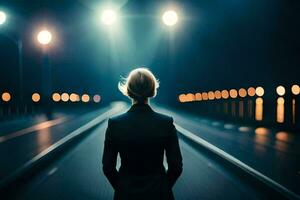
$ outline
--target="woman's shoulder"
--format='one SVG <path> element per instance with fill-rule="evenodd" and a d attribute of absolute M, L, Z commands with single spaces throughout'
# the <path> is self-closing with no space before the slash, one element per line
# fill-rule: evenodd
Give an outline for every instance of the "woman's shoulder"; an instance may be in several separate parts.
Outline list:
<path fill-rule="evenodd" d="M 169 121 L 173 122 L 173 117 L 166 114 L 161 113 L 159 112 L 155 112 L 155 113 L 159 119 L 162 119 L 160 120 L 171 122 Z"/>
<path fill-rule="evenodd" d="M 173 117 L 166 114 L 155 111 L 151 113 L 152 118 L 153 118 L 157 120 L 166 122 L 173 123 Z M 111 123 L 115 123 L 125 121 L 129 119 L 134 116 L 131 115 L 127 112 L 123 113 L 122 113 L 109 118 L 109 120 Z M 136 115 L 133 117 L 142 117 L 137 115 Z"/>

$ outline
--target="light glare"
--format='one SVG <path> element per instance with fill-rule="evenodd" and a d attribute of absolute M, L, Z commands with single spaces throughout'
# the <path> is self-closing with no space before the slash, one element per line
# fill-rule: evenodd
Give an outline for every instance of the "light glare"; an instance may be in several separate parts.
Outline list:
<path fill-rule="evenodd" d="M 6 16 L 5 12 L 1 11 L 0 12 L 0 25 L 4 24 L 6 20 Z"/>
<path fill-rule="evenodd" d="M 52 34 L 48 31 L 47 30 L 43 30 L 39 32 L 37 36 L 37 38 L 38 42 L 42 44 L 43 45 L 47 45 L 51 42 L 52 38 Z"/>
<path fill-rule="evenodd" d="M 276 91 L 279 96 L 283 96 L 285 93 L 285 88 L 282 86 L 278 86 L 276 89 Z"/>
<path fill-rule="evenodd" d="M 172 10 L 169 10 L 167 11 L 163 14 L 162 19 L 165 25 L 170 26 L 174 26 L 178 21 L 178 16 L 176 12 Z"/>
<path fill-rule="evenodd" d="M 115 11 L 110 9 L 106 10 L 104 10 L 102 14 L 101 19 L 102 23 L 109 26 L 110 25 L 114 24 L 115 23 L 117 19 L 117 15 Z"/>

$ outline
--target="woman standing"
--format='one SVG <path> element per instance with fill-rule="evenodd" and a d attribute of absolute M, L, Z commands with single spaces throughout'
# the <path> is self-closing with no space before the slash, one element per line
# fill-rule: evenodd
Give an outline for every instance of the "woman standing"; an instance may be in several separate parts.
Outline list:
<path fill-rule="evenodd" d="M 132 99 L 132 106 L 127 112 L 118 116 L 109 119 L 105 139 L 104 151 L 102 160 L 104 173 L 108 179 L 115 191 L 114 199 L 127 200 L 165 200 L 174 199 L 172 191 L 172 188 L 182 171 L 182 158 L 180 150 L 175 126 L 171 117 L 156 112 L 149 106 L 149 98 L 157 96 L 156 95 L 159 84 L 152 72 L 145 68 L 137 68 L 131 72 L 125 81 L 119 83 L 119 88 L 122 93 Z M 119 171 L 115 170 L 118 152 L 121 158 L 121 166 Z M 163 164 L 164 152 L 167 159 L 168 169 L 166 170 Z"/>

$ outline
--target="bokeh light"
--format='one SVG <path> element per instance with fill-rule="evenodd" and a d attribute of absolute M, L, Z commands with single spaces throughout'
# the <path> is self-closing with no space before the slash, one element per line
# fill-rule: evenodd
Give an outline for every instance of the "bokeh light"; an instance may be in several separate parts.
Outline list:
<path fill-rule="evenodd" d="M 195 100 L 197 101 L 201 101 L 202 100 L 202 96 L 201 93 L 196 93 L 195 96 Z"/>
<path fill-rule="evenodd" d="M 254 87 L 249 87 L 247 91 L 249 96 L 251 97 L 255 96 L 256 91 Z"/>
<path fill-rule="evenodd" d="M 186 96 L 186 101 L 190 102 L 195 101 L 195 95 L 191 93 L 188 93 Z"/>
<path fill-rule="evenodd" d="M 205 92 L 203 92 L 202 95 L 202 100 L 208 100 L 208 94 Z"/>
<path fill-rule="evenodd" d="M 284 104 L 285 101 L 283 97 L 279 97 L 277 100 L 277 103 L 280 104 Z"/>
<path fill-rule="evenodd" d="M 11 100 L 11 96 L 10 93 L 6 92 L 5 91 L 2 95 L 2 100 L 5 102 L 7 102 Z"/>
<path fill-rule="evenodd" d="M 222 95 L 220 91 L 218 90 L 214 92 L 215 98 L 217 99 L 221 99 L 222 97 Z"/>
<path fill-rule="evenodd" d="M 238 95 L 238 93 L 236 89 L 231 89 L 229 92 L 231 98 L 236 98 Z"/>
<path fill-rule="evenodd" d="M 213 100 L 215 97 L 214 92 L 210 91 L 209 90 L 208 95 L 209 100 Z"/>
<path fill-rule="evenodd" d="M 184 94 L 180 94 L 178 98 L 180 102 L 183 102 L 181 103 L 186 102 L 186 95 Z"/>
<path fill-rule="evenodd" d="M 74 93 L 71 93 L 70 96 L 70 100 L 71 102 L 75 102 L 78 101 L 78 95 Z"/>
<path fill-rule="evenodd" d="M 300 89 L 299 85 L 293 85 L 291 88 L 292 93 L 295 95 L 299 95 L 300 91 Z"/>
<path fill-rule="evenodd" d="M 103 11 L 101 16 L 101 20 L 103 24 L 108 26 L 112 25 L 116 22 L 117 18 L 117 14 L 116 11 L 111 9 L 108 9 Z"/>
<path fill-rule="evenodd" d="M 59 102 L 61 99 L 61 95 L 58 93 L 53 93 L 52 98 L 54 102 Z"/>
<path fill-rule="evenodd" d="M 6 21 L 6 16 L 5 12 L 1 11 L 0 12 L 0 25 L 4 24 Z"/>
<path fill-rule="evenodd" d="M 222 90 L 221 94 L 223 99 L 228 99 L 229 97 L 229 92 L 226 90 Z"/>
<path fill-rule="evenodd" d="M 270 133 L 269 129 L 263 127 L 259 127 L 255 129 L 255 134 L 260 135 L 268 135 Z"/>
<path fill-rule="evenodd" d="M 164 13 L 162 17 L 163 23 L 168 26 L 174 26 L 178 21 L 178 17 L 177 13 L 173 10 L 169 10 L 165 12 Z"/>
<path fill-rule="evenodd" d="M 247 96 L 247 92 L 246 89 L 242 88 L 241 89 L 240 88 L 238 92 L 240 97 L 246 97 Z"/>
<path fill-rule="evenodd" d="M 43 30 L 39 32 L 37 36 L 37 38 L 38 42 L 42 44 L 43 45 L 48 45 L 52 40 L 52 34 L 47 30 Z"/>
<path fill-rule="evenodd" d="M 279 96 L 283 96 L 285 93 L 285 88 L 282 86 L 278 86 L 276 89 L 276 91 Z"/>
<path fill-rule="evenodd" d="M 90 101 L 90 98 L 88 94 L 83 94 L 81 98 L 82 102 L 85 102 L 86 103 Z"/>
<path fill-rule="evenodd" d="M 41 98 L 39 93 L 33 93 L 32 96 L 32 101 L 35 102 L 39 102 Z"/>
<path fill-rule="evenodd" d="M 61 99 L 64 103 L 65 102 L 69 101 L 69 97 L 70 98 L 68 93 L 64 93 L 61 95 Z"/>
<path fill-rule="evenodd" d="M 94 95 L 93 97 L 93 101 L 96 103 L 99 103 L 101 100 L 101 96 L 97 94 L 98 95 Z"/>
<path fill-rule="evenodd" d="M 256 104 L 263 104 L 263 99 L 261 98 L 257 98 L 256 100 Z"/>
<path fill-rule="evenodd" d="M 264 89 L 261 87 L 257 87 L 255 93 L 256 91 L 256 95 L 260 97 L 264 95 Z"/>

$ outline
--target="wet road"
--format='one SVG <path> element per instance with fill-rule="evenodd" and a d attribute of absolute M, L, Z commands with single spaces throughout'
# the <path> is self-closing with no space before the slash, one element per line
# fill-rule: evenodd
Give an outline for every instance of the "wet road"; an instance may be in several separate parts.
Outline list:
<path fill-rule="evenodd" d="M 105 112 L 109 108 L 103 108 L 98 110 L 84 114 L 80 112 L 78 113 L 73 112 L 73 115 L 68 114 L 62 115 L 64 114 L 56 115 L 52 119 L 39 118 L 36 121 L 30 120 L 25 121 L 21 120 L 16 120 L 20 123 L 14 124 L 16 122 L 11 122 L 6 124 L 12 124 L 9 130 L 14 130 L 11 133 L 0 136 L 0 156 L 1 160 L 0 171 L 0 179 L 7 177 L 12 174 L 21 167 L 37 155 L 46 149 L 51 145 L 58 141 L 67 135 L 74 130 L 90 121 L 101 113 Z"/>
<path fill-rule="evenodd" d="M 300 195 L 300 191 L 299 187 L 300 183 L 300 135 L 297 133 L 293 133 L 281 131 L 264 127 L 253 127 L 240 124 L 226 123 L 221 121 L 213 120 L 198 116 L 170 109 L 166 109 L 156 106 L 157 111 L 173 116 L 176 123 L 185 128 L 206 141 L 214 145 L 270 178 L 297 194 Z"/>
<path fill-rule="evenodd" d="M 107 122 L 101 124 L 95 129 L 81 142 L 75 146 L 61 157 L 43 170 L 37 174 L 24 184 L 20 191 L 16 191 L 16 195 L 15 199 L 71 199 L 112 199 L 113 194 L 113 190 L 104 176 L 101 169 L 101 159 L 103 148 L 104 134 L 107 124 Z M 263 198 L 262 192 L 238 177 L 232 172 L 225 168 L 217 161 L 205 154 L 196 150 L 184 141 L 180 140 L 180 144 L 184 163 L 184 171 L 173 189 L 176 199 L 258 199 Z"/>

